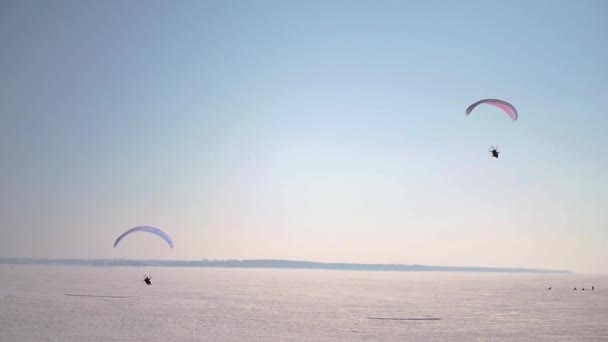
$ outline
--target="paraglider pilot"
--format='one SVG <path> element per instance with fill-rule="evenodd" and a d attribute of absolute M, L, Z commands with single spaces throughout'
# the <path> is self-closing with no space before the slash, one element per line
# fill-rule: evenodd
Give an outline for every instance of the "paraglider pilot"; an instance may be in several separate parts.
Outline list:
<path fill-rule="evenodd" d="M 489 151 L 491 153 L 492 157 L 497 158 L 499 157 L 499 153 L 500 153 L 497 148 L 492 146 Z"/>

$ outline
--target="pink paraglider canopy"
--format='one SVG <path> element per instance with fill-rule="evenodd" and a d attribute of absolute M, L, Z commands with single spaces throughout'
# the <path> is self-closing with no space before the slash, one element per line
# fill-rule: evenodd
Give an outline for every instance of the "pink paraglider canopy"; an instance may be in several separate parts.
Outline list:
<path fill-rule="evenodd" d="M 485 104 L 492 105 L 501 109 L 509 115 L 513 121 L 516 121 L 518 117 L 518 113 L 516 108 L 508 102 L 502 100 L 496 99 L 483 99 L 472 104 L 467 108 L 465 113 L 467 116 L 472 112 L 474 108 L 481 104 Z"/>

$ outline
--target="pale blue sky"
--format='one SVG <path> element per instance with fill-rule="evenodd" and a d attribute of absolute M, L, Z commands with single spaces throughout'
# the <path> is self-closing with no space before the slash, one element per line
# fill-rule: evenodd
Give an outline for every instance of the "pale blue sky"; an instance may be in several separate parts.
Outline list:
<path fill-rule="evenodd" d="M 608 143 L 608 42 L 608 4 L 603 1 L 77 1 L 0 1 L 0 230 L 0 256 L 62 257 L 207 258 L 277 258 L 334 261 L 563 268 L 581 272 L 604 272 L 608 256 L 608 186 L 605 180 Z M 168 251 L 161 241 L 148 236 L 126 239 L 119 250 L 111 249 L 114 238 L 129 227 L 143 224 L 158 225 L 172 232 L 177 247 Z M 481 107 L 468 118 L 463 115 L 468 104 L 487 96 L 509 100 L 519 109 L 520 119 L 514 123 L 494 107 Z M 502 153 L 498 161 L 488 157 L 487 148 L 497 143 Z"/>

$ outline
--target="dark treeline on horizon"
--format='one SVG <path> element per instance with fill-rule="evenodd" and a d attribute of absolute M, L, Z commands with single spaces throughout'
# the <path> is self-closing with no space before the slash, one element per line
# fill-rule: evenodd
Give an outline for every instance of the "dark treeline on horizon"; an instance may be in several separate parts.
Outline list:
<path fill-rule="evenodd" d="M 557 270 L 514 268 L 486 267 L 433 266 L 429 265 L 381 264 L 335 263 L 264 259 L 240 260 L 210 260 L 206 259 L 198 260 L 144 260 L 122 259 L 44 259 L 22 258 L 0 258 L 0 264 L 60 265 L 73 266 L 131 266 L 184 267 L 207 267 L 230 268 L 268 268 L 291 269 L 315 269 L 338 270 L 369 271 L 430 271 L 453 272 L 486 272 L 509 273 L 573 273 L 566 270 Z"/>

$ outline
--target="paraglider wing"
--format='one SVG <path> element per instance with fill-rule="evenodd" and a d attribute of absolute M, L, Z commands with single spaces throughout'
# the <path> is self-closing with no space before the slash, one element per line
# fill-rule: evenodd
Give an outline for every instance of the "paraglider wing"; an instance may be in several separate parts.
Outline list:
<path fill-rule="evenodd" d="M 129 229 L 125 232 L 119 236 L 116 240 L 114 244 L 114 248 L 116 248 L 120 241 L 125 237 L 133 233 L 138 232 L 145 232 L 154 234 L 160 237 L 167 242 L 167 243 L 173 249 L 173 240 L 169 233 L 162 229 L 157 227 L 149 226 L 140 226 Z"/>
<path fill-rule="evenodd" d="M 501 109 L 509 115 L 513 121 L 517 120 L 518 116 L 517 109 L 511 104 L 505 101 L 497 99 L 484 99 L 470 105 L 466 110 L 465 114 L 468 116 L 477 106 L 481 104 L 485 104 L 492 105 Z"/>

